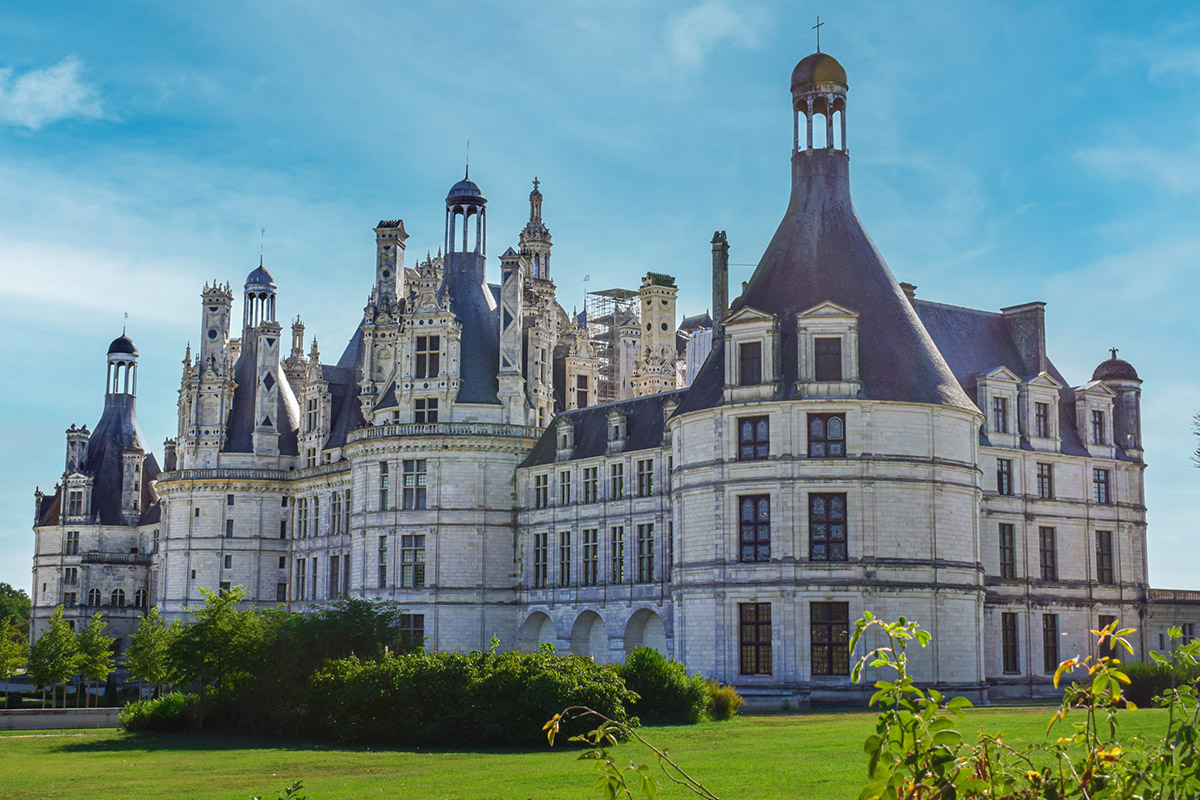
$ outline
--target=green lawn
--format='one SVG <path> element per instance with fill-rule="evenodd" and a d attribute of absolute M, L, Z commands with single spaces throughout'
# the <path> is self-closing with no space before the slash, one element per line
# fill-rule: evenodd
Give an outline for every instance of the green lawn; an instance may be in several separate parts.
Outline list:
<path fill-rule="evenodd" d="M 591 771 L 571 750 L 542 748 L 525 751 L 470 750 L 467 731 L 462 750 L 440 751 L 367 750 L 249 739 L 196 736 L 134 736 L 115 731 L 89 731 L 59 734 L 0 736 L 0 798 L 121 798 L 170 798 L 174 800 L 247 800 L 255 793 L 275 798 L 275 791 L 294 780 L 301 779 L 311 800 L 353 799 L 375 797 L 425 799 L 537 798 L 547 800 L 600 797 L 591 790 Z M 727 722 L 675 727 L 646 727 L 642 734 L 670 751 L 672 757 L 724 799 L 785 798 L 824 800 L 855 797 L 862 786 L 865 768 L 861 742 L 872 729 L 874 715 L 865 713 L 815 713 L 795 715 L 743 717 Z M 967 731 L 1003 732 L 1010 743 L 1041 741 L 1051 710 L 1047 708 L 972 710 L 961 728 Z M 1164 711 L 1141 710 L 1121 713 L 1123 735 L 1160 732 L 1165 722 Z M 634 745 L 622 745 L 620 755 L 637 760 L 646 758 Z M 682 798 L 689 796 L 672 786 L 665 786 L 659 797 Z"/>

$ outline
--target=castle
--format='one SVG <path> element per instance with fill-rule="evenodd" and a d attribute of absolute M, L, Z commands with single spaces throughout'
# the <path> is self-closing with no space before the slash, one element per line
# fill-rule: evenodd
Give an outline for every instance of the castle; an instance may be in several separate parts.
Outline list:
<path fill-rule="evenodd" d="M 675 279 L 650 271 L 638 289 L 597 291 L 581 315 L 559 306 L 551 276 L 552 244 L 536 179 L 519 243 L 499 256 L 499 285 L 487 282 L 487 200 L 468 176 L 449 189 L 442 249 L 409 267 L 402 220 L 377 225 L 374 283 L 360 321 L 337 359 L 327 364 L 297 317 L 288 335 L 276 317 L 276 279 L 260 264 L 244 281 L 241 326 L 233 327 L 235 296 L 226 282 L 204 285 L 199 345 L 184 356 L 176 431 L 158 463 L 136 421 L 137 349 L 124 333 L 109 345 L 104 413 L 94 429 L 68 428 L 65 472 L 53 493 L 35 495 L 34 636 L 58 604 L 75 623 L 101 610 L 124 642 L 150 605 L 174 618 L 202 601 L 200 590 L 244 586 L 252 603 L 301 611 L 342 596 L 396 601 L 406 633 L 435 649 L 483 649 L 494 634 L 504 646 L 530 650 L 545 642 L 607 662 L 648 644 L 764 703 L 833 702 L 851 692 L 846 644 L 852 620 L 866 611 L 922 621 L 935 643 L 913 655 L 918 678 L 983 699 L 1043 693 L 1059 660 L 1091 648 L 1089 631 L 1118 618 L 1138 627 L 1137 654 L 1163 647 L 1168 624 L 1191 630 L 1200 613 L 1200 594 L 1148 588 L 1139 376 L 1115 351 L 1085 380 L 1067 379 L 1048 358 L 1042 302 L 986 311 L 933 303 L 894 279 L 854 212 L 849 193 L 845 71 L 832 56 L 805 57 L 792 72 L 792 196 L 779 228 L 741 295 L 728 301 L 728 243 L 722 231 L 713 236 L 712 314 L 677 322 Z"/>

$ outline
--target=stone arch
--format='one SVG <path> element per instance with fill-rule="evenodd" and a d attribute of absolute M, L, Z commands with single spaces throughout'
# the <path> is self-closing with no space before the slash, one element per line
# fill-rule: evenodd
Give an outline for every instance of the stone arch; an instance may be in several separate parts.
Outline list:
<path fill-rule="evenodd" d="M 545 613 L 538 611 L 530 615 L 522 625 L 518 632 L 517 647 L 519 651 L 527 653 L 535 652 L 541 644 L 547 642 L 554 643 L 556 638 L 554 624 L 551 618 Z"/>
<path fill-rule="evenodd" d="M 608 641 L 605 623 L 597 612 L 590 610 L 584 610 L 576 619 L 571 631 L 570 644 L 570 653 L 578 655 L 589 656 L 601 663 L 608 662 Z"/>
<path fill-rule="evenodd" d="M 652 610 L 644 608 L 635 612 L 626 624 L 624 638 L 624 649 L 626 653 L 643 646 L 650 647 L 665 656 L 669 655 L 668 651 L 665 627 L 661 617 Z"/>

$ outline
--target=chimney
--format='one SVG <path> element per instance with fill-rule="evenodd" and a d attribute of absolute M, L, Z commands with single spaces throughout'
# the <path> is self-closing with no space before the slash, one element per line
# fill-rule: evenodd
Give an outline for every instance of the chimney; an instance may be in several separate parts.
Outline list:
<path fill-rule="evenodd" d="M 728 296 L 729 249 L 725 231 L 715 231 L 712 241 L 712 313 L 715 331 L 719 332 L 722 328 L 722 323 L 729 307 Z"/>
<path fill-rule="evenodd" d="M 902 282 L 898 284 L 911 304 L 915 299 L 915 294 L 917 287 L 916 285 L 906 282 Z"/>
<path fill-rule="evenodd" d="M 173 471 L 177 469 L 177 448 L 175 439 L 169 438 L 164 440 L 163 446 L 164 460 L 162 467 L 164 472 Z"/>
<path fill-rule="evenodd" d="M 1044 315 L 1045 303 L 1036 301 L 1000 309 L 1004 320 L 1012 339 L 1024 363 L 1026 374 L 1021 377 L 1029 378 L 1047 370 Z"/>

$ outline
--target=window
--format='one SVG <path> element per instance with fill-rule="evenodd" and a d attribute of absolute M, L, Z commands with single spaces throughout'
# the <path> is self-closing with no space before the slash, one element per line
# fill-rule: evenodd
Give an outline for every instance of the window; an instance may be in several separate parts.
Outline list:
<path fill-rule="evenodd" d="M 223 569 L 232 569 L 232 555 L 224 555 L 223 560 Z"/>
<path fill-rule="evenodd" d="M 388 544 L 388 539 L 386 535 L 381 535 L 378 542 L 377 573 L 377 584 L 378 588 L 385 588 L 387 584 Z"/>
<path fill-rule="evenodd" d="M 1191 643 L 1195 638 L 1195 623 L 1188 622 L 1181 625 L 1181 635 L 1182 633 L 1181 643 L 1185 645 Z"/>
<path fill-rule="evenodd" d="M 438 422 L 438 411 L 439 401 L 435 398 L 419 398 L 415 400 L 415 423 L 434 423 Z"/>
<path fill-rule="evenodd" d="M 416 336 L 416 350 L 415 377 L 419 379 L 434 378 L 440 374 L 440 336 Z"/>
<path fill-rule="evenodd" d="M 276 589 L 276 602 L 286 602 L 287 598 L 287 586 L 286 582 L 278 582 Z"/>
<path fill-rule="evenodd" d="M 598 502 L 598 467 L 592 466 L 583 468 L 583 502 L 586 503 Z"/>
<path fill-rule="evenodd" d="M 329 559 L 329 571 L 327 585 L 327 597 L 331 599 L 339 596 L 340 562 L 342 558 L 338 555 L 332 555 Z"/>
<path fill-rule="evenodd" d="M 808 422 L 809 442 L 808 453 L 810 458 L 845 457 L 845 423 L 843 414 L 808 414 Z"/>
<path fill-rule="evenodd" d="M 848 560 L 846 528 L 846 494 L 809 494 L 809 519 L 810 561 L 844 561 Z"/>
<path fill-rule="evenodd" d="M 235 503 L 235 496 L 231 494 L 227 494 L 226 501 L 226 506 L 232 507 Z"/>
<path fill-rule="evenodd" d="M 559 473 L 560 505 L 565 506 L 569 505 L 571 501 L 571 473 L 568 469 Z"/>
<path fill-rule="evenodd" d="M 1059 630 L 1057 614 L 1043 614 L 1043 668 L 1046 673 L 1054 673 L 1059 665 Z"/>
<path fill-rule="evenodd" d="M 68 516 L 81 516 L 83 513 L 83 490 L 71 490 L 68 495 Z"/>
<path fill-rule="evenodd" d="M 768 495 L 739 496 L 739 539 L 740 545 L 739 560 L 743 562 L 766 562 L 770 560 L 770 499 Z"/>
<path fill-rule="evenodd" d="M 79 546 L 80 536 L 79 531 L 67 531 L 66 536 L 65 555 L 77 555 L 79 552 Z"/>
<path fill-rule="evenodd" d="M 78 599 L 77 593 L 72 591 L 73 592 L 65 592 L 63 596 L 63 604 L 68 607 L 73 607 L 77 605 Z"/>
<path fill-rule="evenodd" d="M 577 408 L 585 408 L 588 404 L 588 375 L 577 375 L 576 400 Z"/>
<path fill-rule="evenodd" d="M 1056 532 L 1055 528 L 1042 526 L 1039 530 L 1039 540 L 1041 575 L 1044 580 L 1057 580 Z"/>
<path fill-rule="evenodd" d="M 653 523 L 637 524 L 637 582 L 642 583 L 649 583 L 654 581 L 655 575 L 655 567 L 654 546 L 655 540 Z"/>
<path fill-rule="evenodd" d="M 88 606 L 97 606 L 101 605 L 101 591 L 97 588 L 91 588 L 88 593 Z"/>
<path fill-rule="evenodd" d="M 403 510 L 422 510 L 426 508 L 427 483 L 427 463 L 425 459 L 419 460 L 404 460 L 402 477 L 403 487 Z"/>
<path fill-rule="evenodd" d="M 402 653 L 411 652 L 419 648 L 423 648 L 425 639 L 424 614 L 400 614 L 400 630 L 398 640 L 399 648 Z"/>
<path fill-rule="evenodd" d="M 739 385 L 745 386 L 762 384 L 762 342 L 739 343 Z"/>
<path fill-rule="evenodd" d="M 649 459 L 644 459 L 636 462 L 637 494 L 638 497 L 648 497 L 654 495 L 653 466 L 653 460 Z"/>
<path fill-rule="evenodd" d="M 1013 493 L 1012 476 L 1012 459 L 997 458 L 996 481 L 996 490 L 999 495 L 1006 496 L 1011 496 Z"/>
<path fill-rule="evenodd" d="M 1109 470 L 1105 469 L 1093 469 L 1093 495 L 1095 504 L 1110 504 L 1109 479 Z"/>
<path fill-rule="evenodd" d="M 620 500 L 624 495 L 624 471 L 622 462 L 617 462 L 610 465 L 610 485 L 609 500 Z"/>
<path fill-rule="evenodd" d="M 305 431 L 309 433 L 313 432 L 317 430 L 317 398 L 310 398 L 306 400 L 305 413 Z"/>
<path fill-rule="evenodd" d="M 233 538 L 233 531 L 234 521 L 231 519 L 227 519 L 225 522 L 224 538 L 230 539 Z"/>
<path fill-rule="evenodd" d="M 624 545 L 624 526 L 613 526 L 610 530 L 610 554 L 611 564 L 610 583 L 615 584 L 620 584 L 624 582 L 624 564 L 625 560 Z"/>
<path fill-rule="evenodd" d="M 312 497 L 312 534 L 314 537 L 320 535 L 320 521 L 321 517 L 320 512 L 320 497 Z"/>
<path fill-rule="evenodd" d="M 296 578 L 296 598 L 302 600 L 306 595 L 306 574 L 307 560 L 302 558 L 297 561 Z"/>
<path fill-rule="evenodd" d="M 549 506 L 549 474 L 540 474 L 534 476 L 534 507 L 538 510 Z"/>
<path fill-rule="evenodd" d="M 1002 631 L 1002 649 L 1003 673 L 1019 673 L 1020 669 L 1019 664 L 1018 625 L 1017 613 L 1001 613 Z"/>
<path fill-rule="evenodd" d="M 814 377 L 816 381 L 829 382 L 842 381 L 842 363 L 841 338 L 817 337 L 814 341 L 815 369 Z"/>
<path fill-rule="evenodd" d="M 1040 437 L 1050 437 L 1049 403 L 1034 403 L 1035 413 L 1035 436 Z"/>
<path fill-rule="evenodd" d="M 221 581 L 219 584 L 219 593 L 222 597 L 228 595 L 231 590 L 231 583 L 228 581 Z"/>
<path fill-rule="evenodd" d="M 1016 579 L 1016 572 L 1015 528 L 1012 523 L 999 523 L 999 532 L 1000 578 L 1005 579 Z"/>
<path fill-rule="evenodd" d="M 123 589 L 118 588 L 113 590 L 110 595 L 110 605 L 119 608 L 125 607 L 126 603 L 126 595 Z"/>
<path fill-rule="evenodd" d="M 147 604 L 147 593 L 145 589 L 138 588 L 134 594 L 134 606 L 138 608 L 146 608 Z"/>
<path fill-rule="evenodd" d="M 737 420 L 739 441 L 738 460 L 742 461 L 767 459 L 769 455 L 769 418 L 765 416 L 740 418 Z"/>
<path fill-rule="evenodd" d="M 281 507 L 283 508 L 287 508 L 288 504 L 288 498 L 287 496 L 283 496 L 282 498 L 281 496 Z"/>
<path fill-rule="evenodd" d="M 343 508 L 344 532 L 348 533 L 350 529 L 351 515 L 351 490 L 347 489 L 344 493 L 344 498 L 342 504 Z"/>
<path fill-rule="evenodd" d="M 992 431 L 998 433 L 1008 433 L 1008 409 L 1007 398 L 1002 396 L 994 396 L 992 406 Z"/>
<path fill-rule="evenodd" d="M 571 581 L 571 531 L 560 531 L 558 585 L 564 587 L 569 586 Z"/>
<path fill-rule="evenodd" d="M 739 625 L 740 673 L 747 675 L 768 675 L 772 673 L 771 611 L 771 603 L 739 603 Z"/>
<path fill-rule="evenodd" d="M 287 565 L 287 556 L 280 556 L 278 560 L 278 569 L 286 569 Z"/>
<path fill-rule="evenodd" d="M 1114 584 L 1114 566 L 1112 536 L 1112 531 L 1103 530 L 1096 532 L 1096 551 L 1097 581 L 1101 584 Z"/>
<path fill-rule="evenodd" d="M 421 588 L 425 586 L 426 570 L 425 564 L 426 558 L 426 535 L 401 535 L 401 579 L 400 583 L 403 588 Z"/>
<path fill-rule="evenodd" d="M 1106 639 L 1104 644 L 1100 649 L 1099 656 L 1104 656 L 1115 657 L 1117 654 L 1114 639 Z M 1116 621 L 1116 616 L 1102 614 L 1098 616 L 1098 629 L 1102 630 Z"/>
<path fill-rule="evenodd" d="M 64 569 L 63 578 L 63 583 L 66 585 L 78 585 L 78 567 L 68 567 Z"/>
<path fill-rule="evenodd" d="M 1044 463 L 1037 463 L 1037 485 L 1039 498 L 1044 499 L 1054 499 L 1052 464 Z"/>
<path fill-rule="evenodd" d="M 388 462 L 384 461 L 379 463 L 379 510 L 383 510 L 387 508 L 389 504 L 389 491 L 390 485 L 389 466 Z"/>
<path fill-rule="evenodd" d="M 584 586 L 596 585 L 598 578 L 598 557 L 599 553 L 598 542 L 598 528 L 585 528 L 582 532 L 582 582 Z"/>
<path fill-rule="evenodd" d="M 534 533 L 533 566 L 533 588 L 545 588 L 547 582 L 548 560 L 548 533 Z"/>
<path fill-rule="evenodd" d="M 316 599 L 317 595 L 317 588 L 319 571 L 318 568 L 318 558 L 314 556 L 311 560 L 311 575 L 312 579 L 311 590 L 311 599 Z"/>
<path fill-rule="evenodd" d="M 151 546 L 152 548 L 151 553 L 158 553 L 160 544 L 160 529 L 154 529 L 152 533 L 152 542 Z"/>
<path fill-rule="evenodd" d="M 287 539 L 287 520 L 280 520 L 279 539 Z M 156 552 L 157 550 L 157 542 L 156 544 Z"/>
<path fill-rule="evenodd" d="M 811 603 L 810 608 L 811 616 L 810 631 L 812 675 L 845 676 L 849 674 L 849 616 L 848 603 Z"/>
<path fill-rule="evenodd" d="M 330 506 L 331 516 L 331 533 L 336 535 L 342 533 L 342 494 L 336 491 L 332 493 Z"/>
<path fill-rule="evenodd" d="M 1105 427 L 1105 413 L 1101 410 L 1091 410 L 1091 444 L 1102 445 L 1106 444 Z"/>

